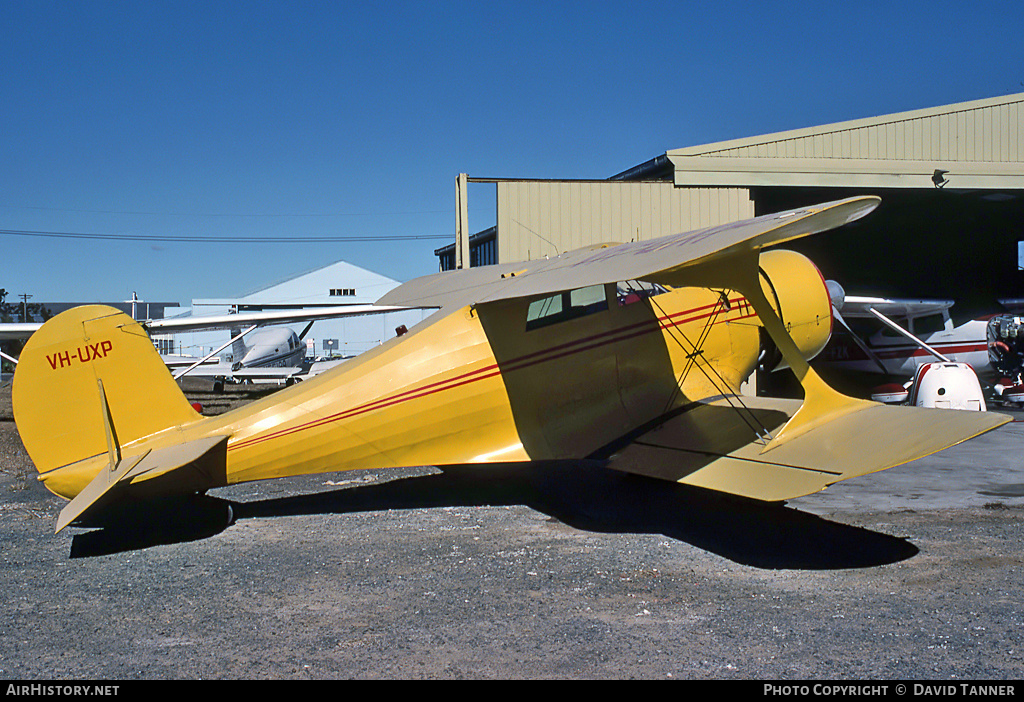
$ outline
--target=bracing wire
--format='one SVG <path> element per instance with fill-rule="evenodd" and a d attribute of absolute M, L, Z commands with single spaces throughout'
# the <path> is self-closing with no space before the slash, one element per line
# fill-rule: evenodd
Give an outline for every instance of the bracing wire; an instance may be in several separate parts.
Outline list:
<path fill-rule="evenodd" d="M 770 431 L 762 426 L 751 409 L 744 403 L 740 395 L 732 390 L 728 383 L 710 363 L 701 364 L 697 360 L 703 356 L 703 345 L 706 341 L 712 327 L 723 309 L 728 310 L 727 291 L 720 291 L 725 303 L 720 302 L 706 321 L 696 344 L 690 340 L 676 321 L 672 320 L 663 308 L 652 297 L 652 305 L 657 308 L 663 317 L 670 320 L 668 328 L 670 337 L 687 353 L 687 362 L 677 381 L 676 393 L 682 393 L 682 383 L 693 368 L 697 368 L 720 393 L 762 443 L 766 443 L 764 438 L 771 439 Z M 690 347 L 690 351 L 672 331 L 677 333 Z M 675 398 L 674 394 L 668 401 L 669 406 Z"/>

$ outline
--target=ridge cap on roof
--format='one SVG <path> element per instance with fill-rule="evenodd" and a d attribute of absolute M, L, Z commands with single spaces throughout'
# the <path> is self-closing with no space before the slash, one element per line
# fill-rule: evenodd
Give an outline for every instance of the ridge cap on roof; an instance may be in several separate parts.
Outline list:
<path fill-rule="evenodd" d="M 868 127 L 937 115 L 953 113 L 1018 102 L 1024 103 L 1024 93 L 1016 93 L 1008 95 L 981 99 L 863 118 L 789 130 L 668 150 L 665 155 L 669 157 L 700 156 L 731 149 L 778 141 L 819 135 Z"/>

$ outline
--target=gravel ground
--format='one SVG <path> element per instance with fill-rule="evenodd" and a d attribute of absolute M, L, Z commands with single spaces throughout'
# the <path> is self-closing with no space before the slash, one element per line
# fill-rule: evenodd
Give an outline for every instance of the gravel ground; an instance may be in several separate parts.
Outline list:
<path fill-rule="evenodd" d="M 1024 673 L 1021 499 L 998 497 L 964 507 L 912 509 L 844 500 L 764 506 L 570 464 L 529 468 L 495 467 L 441 471 L 432 468 L 347 473 L 249 484 L 224 489 L 205 499 L 164 504 L 118 529 L 52 531 L 63 502 L 42 488 L 16 434 L 8 387 L 0 389 L 0 578 L 5 610 L 0 635 L 0 678 L 21 680 L 518 678 L 1016 680 Z M 211 414 L 251 398 L 237 389 L 223 397 L 204 394 L 198 386 L 188 390 Z"/>

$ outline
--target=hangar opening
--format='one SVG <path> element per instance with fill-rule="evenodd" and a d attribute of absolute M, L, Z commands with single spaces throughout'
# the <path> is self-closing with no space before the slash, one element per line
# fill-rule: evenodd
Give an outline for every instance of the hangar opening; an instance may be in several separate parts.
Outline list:
<path fill-rule="evenodd" d="M 877 210 L 862 221 L 786 245 L 809 256 L 817 264 L 826 278 L 838 281 L 850 293 L 880 297 L 956 300 L 952 316 L 959 322 L 1000 309 L 999 301 L 1016 300 L 1024 296 L 1024 270 L 1018 253 L 1024 240 L 1024 191 L 879 189 L 760 188 L 751 192 L 757 215 L 858 195 L 878 195 L 882 200 Z"/>

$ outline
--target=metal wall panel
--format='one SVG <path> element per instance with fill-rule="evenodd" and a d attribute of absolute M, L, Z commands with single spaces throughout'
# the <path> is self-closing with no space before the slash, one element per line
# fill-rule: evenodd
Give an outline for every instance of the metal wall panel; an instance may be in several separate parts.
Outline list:
<path fill-rule="evenodd" d="M 497 185 L 497 216 L 498 262 L 507 262 L 536 259 L 595 244 L 647 239 L 753 217 L 754 209 L 747 188 L 677 188 L 670 182 L 552 181 L 499 181 Z"/>
<path fill-rule="evenodd" d="M 671 153 L 715 158 L 786 158 L 799 159 L 840 158 L 880 160 L 1007 162 L 1020 161 L 1020 141 L 1024 128 L 1020 101 L 959 110 L 944 114 L 929 114 L 873 124 L 864 124 L 860 121 L 760 137 L 742 145 L 722 147 L 713 144 Z"/>
<path fill-rule="evenodd" d="M 676 166 L 676 186 L 753 186 L 760 185 L 930 187 L 930 176 L 937 167 L 950 172 L 950 180 L 959 187 L 1024 187 L 1024 94 L 939 107 L 675 150 L 666 153 Z"/>

